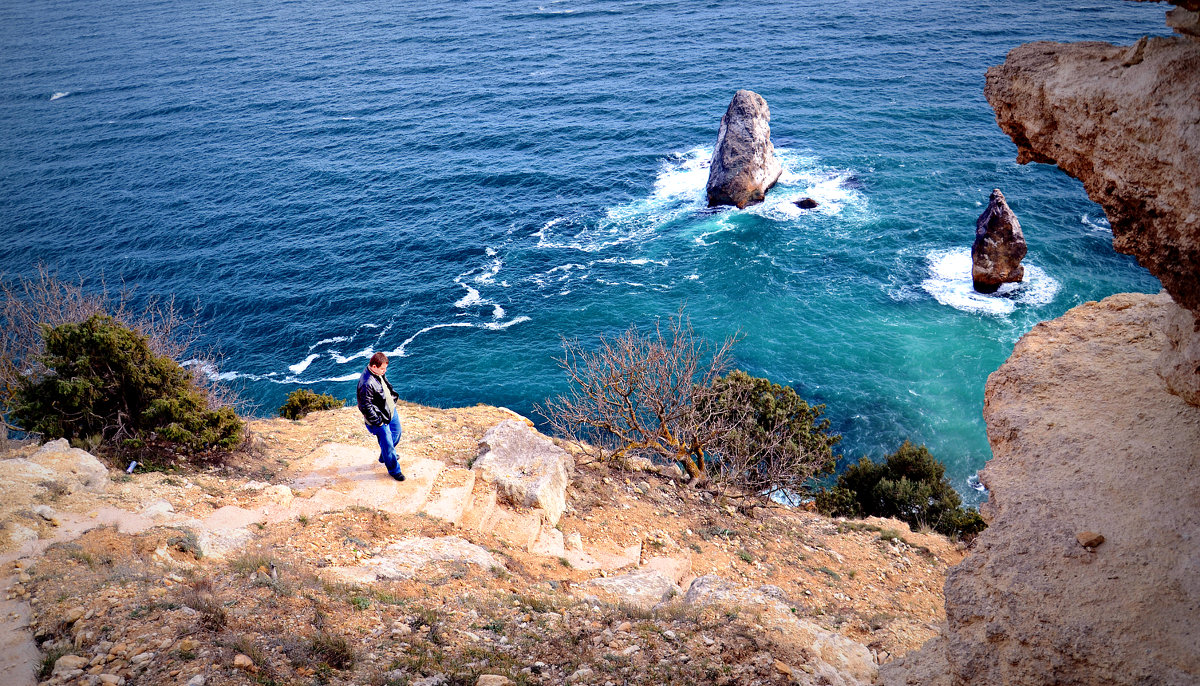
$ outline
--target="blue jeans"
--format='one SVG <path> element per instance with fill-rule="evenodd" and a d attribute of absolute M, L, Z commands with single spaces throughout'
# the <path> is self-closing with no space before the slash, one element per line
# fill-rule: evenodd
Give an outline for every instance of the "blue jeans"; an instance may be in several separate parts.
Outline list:
<path fill-rule="evenodd" d="M 402 431 L 397 413 L 395 413 L 389 423 L 379 426 L 366 425 L 367 429 L 377 437 L 381 450 L 379 461 L 385 465 L 389 475 L 393 476 L 402 473 L 397 461 L 395 448 L 401 437 Z"/>

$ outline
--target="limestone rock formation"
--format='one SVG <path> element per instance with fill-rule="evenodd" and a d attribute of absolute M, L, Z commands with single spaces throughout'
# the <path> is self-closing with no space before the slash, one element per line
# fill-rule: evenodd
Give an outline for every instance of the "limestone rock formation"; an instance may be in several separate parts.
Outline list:
<path fill-rule="evenodd" d="M 1143 39 L 1129 48 L 1096 42 L 1066 44 L 1040 41 L 1012 49 L 1004 64 L 988 70 L 984 94 L 995 111 L 998 124 L 1018 146 L 1018 162 L 1050 162 L 1082 181 L 1090 197 L 1103 206 L 1113 230 L 1115 249 L 1133 255 L 1160 280 L 1174 299 L 1193 312 L 1200 312 L 1200 172 L 1200 40 L 1184 35 Z"/>
<path fill-rule="evenodd" d="M 987 381 L 984 413 L 994 457 L 979 476 L 992 493 L 984 514 L 991 521 L 970 555 L 950 572 L 946 585 L 947 626 L 943 637 L 880 670 L 883 684 L 1200 684 L 1200 561 L 1196 541 L 1200 518 L 1200 410 L 1167 391 L 1154 368 L 1166 340 L 1159 331 L 1178 308 L 1167 295 L 1121 294 L 1074 308 L 1058 319 L 1040 324 L 1018 342 L 1011 357 Z M 1086 549 L 1076 537 L 1087 531 L 1103 534 L 1104 544 Z"/>
<path fill-rule="evenodd" d="M 368 583 L 380 580 L 411 579 L 415 577 L 422 568 L 432 564 L 445 563 L 472 564 L 485 570 L 505 568 L 501 562 L 480 546 L 468 542 L 456 536 L 445 536 L 437 538 L 414 537 L 389 545 L 381 554 L 361 562 L 357 566 L 332 568 L 332 572 L 340 578 L 353 582 Z"/>
<path fill-rule="evenodd" d="M 566 506 L 566 491 L 574 465 L 573 459 L 563 450 L 541 435 L 526 422 L 518 420 L 506 420 L 489 429 L 481 442 L 488 450 L 473 463 L 473 469 L 485 480 L 494 484 L 499 492 L 516 505 L 541 508 L 545 511 L 548 523 L 554 527 Z"/>
<path fill-rule="evenodd" d="M 619 602 L 645 608 L 649 608 L 678 594 L 680 590 L 672 578 L 658 571 L 650 570 L 640 570 L 616 576 L 597 578 L 586 583 L 584 588 L 595 589 L 615 598 Z"/>
<path fill-rule="evenodd" d="M 1165 337 L 1163 352 L 1157 363 L 1158 374 L 1164 379 L 1169 390 L 1193 405 L 1200 405 L 1200 319 L 1190 311 L 1176 306 L 1165 319 L 1163 333 Z"/>
<path fill-rule="evenodd" d="M 1007 204 L 1001 189 L 994 189 L 990 196 L 988 206 L 976 221 L 975 241 L 972 246 L 972 277 L 975 290 L 981 293 L 994 293 L 1003 283 L 1020 282 L 1024 277 L 1024 268 L 1020 263 L 1028 249 L 1018 220 Z"/>
<path fill-rule="evenodd" d="M 706 189 L 709 206 L 732 205 L 741 208 L 761 202 L 767 192 L 778 180 L 783 170 L 775 154 L 770 138 L 770 114 L 766 101 L 758 94 L 748 90 L 738 90 L 721 120 L 709 172 Z"/>

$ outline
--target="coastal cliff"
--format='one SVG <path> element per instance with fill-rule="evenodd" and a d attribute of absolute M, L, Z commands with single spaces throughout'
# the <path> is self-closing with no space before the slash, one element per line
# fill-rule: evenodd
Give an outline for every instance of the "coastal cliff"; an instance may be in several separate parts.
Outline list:
<path fill-rule="evenodd" d="M 984 412 L 994 456 L 979 476 L 992 495 L 983 511 L 990 524 L 970 554 L 949 573 L 945 589 L 947 625 L 943 636 L 880 671 L 883 684 L 1193 684 L 1200 676 L 1200 557 L 1196 555 L 1200 516 L 1195 496 L 1200 489 L 1200 410 L 1167 391 L 1154 369 L 1166 339 L 1157 331 L 1176 308 L 1167 295 L 1122 294 L 1079 306 L 1057 319 L 1040 324 L 1018 342 L 1010 359 L 987 380 Z M 1083 546 L 1078 535 L 1098 532 L 1105 540 L 1093 549 Z"/>
<path fill-rule="evenodd" d="M 1180 2 L 1167 21 L 1181 36 L 1142 39 L 1135 45 L 1034 43 L 1011 50 L 1005 63 L 988 71 L 986 93 L 1001 127 L 1018 146 L 1018 162 L 1051 162 L 1082 181 L 1090 197 L 1103 206 L 1113 229 L 1115 249 L 1134 255 L 1165 285 L 1164 294 L 1121 294 L 1078 306 L 1057 319 L 1039 324 L 1018 342 L 1011 357 L 987 380 L 984 411 L 993 457 L 979 477 L 991 494 L 982 512 L 990 524 L 969 556 L 949 573 L 945 589 L 947 622 L 942 634 L 916 652 L 881 668 L 879 683 L 888 685 L 1031 684 L 1194 684 L 1200 682 L 1200 563 L 1196 537 L 1200 527 L 1200 400 L 1195 393 L 1198 349 L 1195 313 L 1200 309 L 1200 44 L 1195 3 Z"/>

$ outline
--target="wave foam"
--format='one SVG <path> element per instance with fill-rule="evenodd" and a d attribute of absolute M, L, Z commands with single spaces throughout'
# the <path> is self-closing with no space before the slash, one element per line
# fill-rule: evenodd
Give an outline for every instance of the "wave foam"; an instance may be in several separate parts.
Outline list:
<path fill-rule="evenodd" d="M 607 209 L 602 218 L 558 217 L 545 223 L 535 234 L 539 248 L 563 248 L 594 252 L 622 244 L 643 242 L 657 237 L 660 229 L 675 220 L 714 211 L 707 208 L 706 187 L 712 151 L 710 147 L 697 147 L 685 152 L 672 154 L 662 161 L 648 196 Z M 864 200 L 852 171 L 824 167 L 815 156 L 808 156 L 783 148 L 777 148 L 776 153 L 782 167 L 781 177 L 764 202 L 742 210 L 722 209 L 719 214 L 745 212 L 777 221 L 793 220 L 808 214 L 833 215 Z M 804 210 L 796 206 L 795 201 L 810 196 L 820 204 L 816 209 Z M 706 246 L 705 237 L 714 232 L 708 232 L 694 240 Z"/>
<path fill-rule="evenodd" d="M 1094 231 L 1109 233 L 1111 232 L 1111 226 L 1106 217 L 1099 217 L 1094 220 L 1090 218 L 1088 214 L 1084 214 L 1081 218 L 1081 223 Z"/>
<path fill-rule="evenodd" d="M 929 277 L 922 281 L 921 288 L 941 304 L 953 307 L 962 311 L 1002 316 L 1013 313 L 1018 306 L 1039 306 L 1051 302 L 1060 288 L 1060 284 L 1039 267 L 1026 263 L 1024 282 L 1005 284 L 994 294 L 981 294 L 974 290 L 971 274 L 972 268 L 970 248 L 961 247 L 949 249 L 931 251 L 926 257 L 929 267 Z"/>
<path fill-rule="evenodd" d="M 68 96 L 70 94 L 69 90 L 64 92 L 54 92 L 49 99 L 51 101 L 57 100 Z"/>
<path fill-rule="evenodd" d="M 323 339 L 309 346 L 308 350 L 311 351 L 317 347 L 328 344 L 346 342 L 352 339 L 347 336 L 336 336 L 329 338 Z"/>
<path fill-rule="evenodd" d="M 288 368 L 294 375 L 298 375 L 302 373 L 310 366 L 312 362 L 319 358 L 320 354 L 310 354 L 306 359 L 296 364 L 288 366 Z"/>

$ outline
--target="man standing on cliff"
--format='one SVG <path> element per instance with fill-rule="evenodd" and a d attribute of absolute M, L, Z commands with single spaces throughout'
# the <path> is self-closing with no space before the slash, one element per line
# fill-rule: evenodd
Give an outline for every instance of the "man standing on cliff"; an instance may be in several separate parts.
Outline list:
<path fill-rule="evenodd" d="M 388 365 L 387 355 L 377 351 L 370 359 L 367 367 L 360 377 L 357 388 L 357 405 L 364 417 L 367 429 L 377 437 L 381 451 L 379 461 L 384 464 L 390 476 L 397 481 L 404 481 L 405 477 L 398 464 L 395 448 L 400 439 L 402 431 L 396 410 L 397 394 L 385 376 Z"/>

